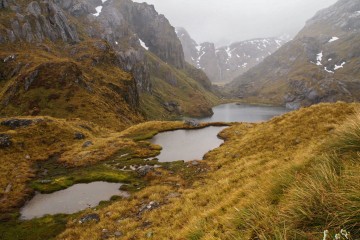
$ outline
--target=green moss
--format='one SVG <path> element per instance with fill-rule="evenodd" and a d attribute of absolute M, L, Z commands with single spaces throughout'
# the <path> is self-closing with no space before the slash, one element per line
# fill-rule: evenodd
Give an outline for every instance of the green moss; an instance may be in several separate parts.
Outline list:
<path fill-rule="evenodd" d="M 5 240 L 52 240 L 65 229 L 68 218 L 66 215 L 57 215 L 49 216 L 49 215 L 44 217 L 27 221 L 13 220 L 8 222 L 4 222 L 0 224 L 0 239 Z"/>

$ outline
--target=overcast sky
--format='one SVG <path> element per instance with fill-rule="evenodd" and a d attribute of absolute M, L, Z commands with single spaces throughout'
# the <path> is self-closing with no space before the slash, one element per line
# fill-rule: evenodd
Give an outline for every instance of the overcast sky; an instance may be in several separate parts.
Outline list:
<path fill-rule="evenodd" d="M 293 36 L 304 26 L 305 22 L 319 10 L 327 7 L 336 2 L 336 0 L 134 0 L 138 2 L 145 2 L 155 5 L 155 9 L 160 13 L 165 15 L 170 21 L 173 26 L 181 26 L 186 28 L 192 37 L 198 42 L 210 41 L 219 44 L 260 37 L 268 37 L 277 36 L 288 33 Z"/>

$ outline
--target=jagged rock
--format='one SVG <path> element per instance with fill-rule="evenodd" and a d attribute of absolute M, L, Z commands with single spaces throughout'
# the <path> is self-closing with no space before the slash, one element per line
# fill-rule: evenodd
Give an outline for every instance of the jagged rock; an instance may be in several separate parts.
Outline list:
<path fill-rule="evenodd" d="M 12 54 L 8 56 L 2 61 L 5 63 L 9 62 L 10 61 L 16 60 L 16 55 L 14 54 Z"/>
<path fill-rule="evenodd" d="M 140 166 L 140 167 L 136 169 L 136 171 L 139 175 L 143 177 L 144 176 L 145 176 L 150 172 L 154 170 L 154 167 L 152 166 L 146 165 L 144 166 Z"/>
<path fill-rule="evenodd" d="M 150 211 L 154 209 L 159 207 L 160 205 L 159 203 L 155 201 L 152 201 L 147 204 L 142 205 L 139 210 L 138 214 L 140 215 L 144 212 L 146 211 Z"/>
<path fill-rule="evenodd" d="M 191 120 L 185 120 L 185 124 L 192 127 L 199 127 L 200 125 L 201 124 L 197 121 L 193 119 L 189 119 Z"/>
<path fill-rule="evenodd" d="M 5 190 L 5 193 L 9 193 L 12 189 L 12 184 L 10 184 L 12 183 L 8 184 Z"/>
<path fill-rule="evenodd" d="M 2 126 L 6 126 L 11 128 L 14 129 L 21 127 L 26 127 L 32 124 L 33 122 L 33 120 L 25 119 L 10 119 L 8 120 L 2 121 L 1 124 Z"/>
<path fill-rule="evenodd" d="M 98 222 L 100 221 L 100 216 L 98 214 L 94 213 L 90 214 L 88 214 L 80 218 L 79 223 L 81 224 L 93 221 Z"/>
<path fill-rule="evenodd" d="M 24 87 L 25 91 L 28 91 L 31 85 L 35 79 L 38 75 L 39 72 L 40 71 L 36 70 L 34 71 L 25 78 L 24 83 Z"/>
<path fill-rule="evenodd" d="M 38 2 L 34 1 L 30 3 L 27 7 L 27 12 L 31 14 L 36 17 L 39 17 L 41 14 L 41 8 Z"/>
<path fill-rule="evenodd" d="M 74 139 L 80 140 L 85 139 L 85 135 L 83 133 L 77 132 L 74 134 Z"/>
<path fill-rule="evenodd" d="M 182 44 L 185 58 L 185 60 L 193 66 L 204 71 L 210 80 L 215 83 L 224 82 L 229 82 L 235 78 L 261 62 L 268 56 L 277 50 L 281 46 L 287 42 L 290 38 L 284 36 L 277 38 L 254 39 L 233 43 L 231 45 L 222 47 L 215 47 L 214 43 L 206 42 L 199 44 L 193 40 L 187 31 L 183 28 L 179 27 L 176 32 Z"/>
<path fill-rule="evenodd" d="M 84 148 L 90 147 L 90 146 L 94 145 L 91 141 L 87 141 L 81 146 Z"/>
<path fill-rule="evenodd" d="M 11 137 L 9 135 L 5 134 L 0 134 L 0 148 L 6 148 L 11 146 L 12 144 Z"/>

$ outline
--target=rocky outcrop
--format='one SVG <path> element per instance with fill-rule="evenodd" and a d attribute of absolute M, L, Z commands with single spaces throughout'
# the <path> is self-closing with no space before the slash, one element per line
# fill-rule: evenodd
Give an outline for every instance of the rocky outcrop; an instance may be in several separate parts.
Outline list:
<path fill-rule="evenodd" d="M 231 44 L 232 45 L 217 48 L 213 43 L 207 42 L 199 44 L 195 42 L 184 28 L 177 28 L 177 34 L 182 44 L 186 61 L 199 69 L 203 70 L 212 82 L 219 83 L 229 82 L 240 75 L 261 62 L 279 48 L 290 39 L 289 36 L 285 36 L 277 38 L 272 38 L 256 39 L 238 42 Z"/>
<path fill-rule="evenodd" d="M 293 40 L 286 44 L 260 64 L 239 77 L 227 86 L 227 90 L 232 96 L 257 98 L 262 101 L 285 105 L 289 108 L 296 109 L 302 106 L 307 106 L 321 102 L 334 102 L 340 100 L 350 102 L 360 99 L 360 49 L 360 1 L 341 0 L 332 6 L 319 12 L 311 19 L 307 21 L 306 25 Z"/>
<path fill-rule="evenodd" d="M 78 42 L 79 38 L 78 33 L 74 25 L 70 22 L 62 9 L 51 0 L 39 2 L 40 1 L 32 1 L 26 6 L 17 5 L 14 0 L 13 5 L 8 4 L 7 0 L 3 0 L 0 6 L 9 8 L 16 13 L 14 18 L 10 19 L 10 27 L 0 30 L 0 43 L 8 41 L 13 42 L 19 41 L 34 42 L 41 42 L 49 38 L 52 42 L 60 39 L 65 42 Z"/>

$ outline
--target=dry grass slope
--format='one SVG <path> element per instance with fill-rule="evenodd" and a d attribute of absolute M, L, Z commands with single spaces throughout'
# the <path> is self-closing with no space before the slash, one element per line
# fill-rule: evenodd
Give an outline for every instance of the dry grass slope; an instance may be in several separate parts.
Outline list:
<path fill-rule="evenodd" d="M 124 233 L 123 239 L 145 239 L 152 235 L 154 239 L 202 239 L 206 240 L 221 239 L 322 239 L 322 230 L 338 231 L 340 227 L 346 228 L 358 237 L 358 186 L 358 164 L 355 160 L 358 156 L 354 149 L 344 152 L 329 146 L 329 142 L 333 141 L 334 136 L 344 136 L 340 129 L 342 124 L 351 116 L 359 106 L 355 104 L 336 103 L 338 104 L 322 104 L 277 117 L 266 123 L 254 124 L 236 124 L 223 131 L 221 135 L 226 141 L 222 146 L 208 153 L 205 161 L 211 170 L 192 184 L 185 184 L 177 175 L 173 176 L 165 171 L 159 181 L 135 194 L 129 199 L 120 201 L 100 210 L 87 210 L 101 215 L 101 222 L 82 225 L 78 224 L 76 218 L 68 223 L 67 230 L 56 239 L 86 239 L 101 238 L 103 228 L 110 233 L 120 231 Z M 138 208 L 151 201 L 160 202 L 160 207 L 139 215 Z M 173 192 L 179 193 L 181 197 L 169 198 Z M 344 156 L 352 156 L 351 160 L 347 160 Z M 110 234 L 109 239 L 115 238 Z"/>

